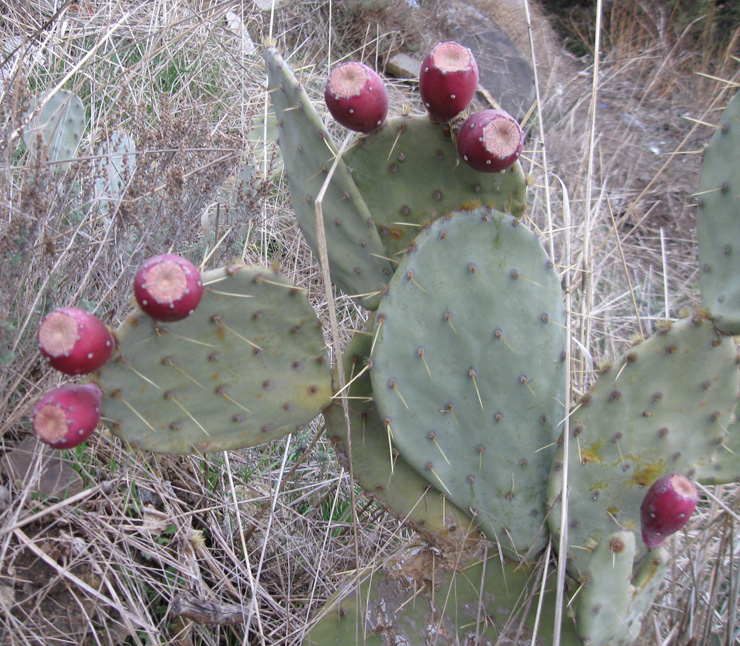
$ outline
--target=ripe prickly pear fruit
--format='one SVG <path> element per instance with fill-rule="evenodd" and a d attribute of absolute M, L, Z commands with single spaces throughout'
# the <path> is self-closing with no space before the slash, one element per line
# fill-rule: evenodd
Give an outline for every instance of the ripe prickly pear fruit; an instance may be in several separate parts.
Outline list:
<path fill-rule="evenodd" d="M 517 161 L 523 148 L 524 135 L 517 121 L 510 115 L 504 111 L 495 109 L 488 109 L 476 113 L 467 118 L 459 130 L 457 137 L 457 146 L 459 154 L 468 165 L 481 172 L 499 172 L 507 169 Z"/>
<path fill-rule="evenodd" d="M 455 42 L 446 42 L 436 45 L 422 63 L 419 79 L 419 88 L 422 100 L 432 119 L 440 121 L 449 120 L 461 113 L 470 103 L 477 89 L 479 78 L 479 71 L 475 58 L 469 49 Z"/>
<path fill-rule="evenodd" d="M 660 546 L 665 538 L 682 528 L 688 521 L 696 506 L 698 498 L 697 490 L 692 482 L 684 476 L 679 474 L 670 474 L 661 477 L 649 488 L 641 504 L 641 528 L 643 541 L 648 548 L 654 549 Z"/>
<path fill-rule="evenodd" d="M 369 133 L 382 127 L 386 121 L 389 100 L 384 82 L 374 70 L 361 62 L 345 62 L 336 67 L 331 73 L 325 87 L 325 100 L 330 113 L 339 124 L 351 130 L 363 133 Z"/>
<path fill-rule="evenodd" d="M 33 415 L 33 428 L 39 440 L 57 449 L 74 448 L 86 440 L 94 431 L 99 421 L 102 398 L 102 392 L 96 384 L 90 383 L 82 385 L 66 385 L 49 392 L 36 404 Z"/>
<path fill-rule="evenodd" d="M 171 322 L 182 320 L 194 312 L 200 302 L 203 292 L 203 282 L 199 271 L 195 265 L 186 259 L 171 253 L 152 257 L 145 261 L 134 278 L 134 291 L 136 300 L 140 308 L 152 318 L 158 321 Z"/>
<path fill-rule="evenodd" d="M 62 308 L 53 311 L 44 318 L 39 328 L 37 337 L 40 350 L 53 368 L 68 375 L 80 375 L 96 371 L 110 359 L 115 347 L 114 337 L 106 325 L 92 314 L 76 308 Z"/>

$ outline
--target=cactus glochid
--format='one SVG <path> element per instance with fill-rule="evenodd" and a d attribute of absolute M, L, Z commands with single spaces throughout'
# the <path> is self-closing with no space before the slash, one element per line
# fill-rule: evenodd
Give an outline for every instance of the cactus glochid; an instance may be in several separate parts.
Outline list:
<path fill-rule="evenodd" d="M 740 423 L 735 419 L 740 383 L 734 335 L 740 328 L 733 249 L 717 240 L 727 220 L 737 220 L 722 191 L 713 191 L 700 210 L 704 308 L 692 316 L 658 325 L 654 335 L 630 348 L 613 368 L 603 371 L 580 401 L 569 406 L 567 320 L 558 268 L 526 221 L 526 182 L 519 159 L 524 139 L 520 125 L 507 113 L 488 109 L 459 124 L 447 121 L 465 108 L 477 79 L 472 53 L 448 42 L 433 51 L 424 70 L 421 95 L 429 114 L 386 118 L 387 98 L 381 79 L 357 62 L 334 69 L 327 84 L 326 103 L 339 122 L 360 132 L 339 152 L 304 88 L 274 48 L 266 48 L 265 60 L 284 166 L 298 224 L 315 254 L 325 245 L 331 279 L 357 303 L 375 312 L 350 343 L 332 376 L 320 323 L 304 291 L 273 270 L 237 264 L 198 275 L 170 256 L 147 265 L 135 285 L 140 304 L 113 333 L 76 310 L 59 310 L 42 321 L 38 344 L 54 366 L 73 375 L 92 373 L 89 389 L 100 388 L 102 417 L 113 433 L 141 450 L 186 454 L 254 446 L 300 429 L 323 412 L 329 436 L 365 491 L 420 533 L 426 544 L 406 551 L 357 579 L 328 603 L 304 644 L 351 644 L 359 633 L 378 644 L 533 643 L 536 606 L 528 590 L 548 590 L 540 608 L 554 615 L 548 542 L 582 588 L 561 589 L 572 612 L 562 619 L 561 644 L 628 645 L 635 641 L 670 561 L 661 541 L 689 517 L 697 498 L 690 479 L 711 484 L 740 479 L 735 450 L 740 448 Z M 87 391 L 75 386 L 41 402 L 33 424 L 44 441 L 66 442 L 66 428 L 82 437 L 96 422 L 72 423 L 63 411 L 70 397 Z M 734 123 L 712 140 L 703 171 L 702 185 L 713 185 L 718 165 L 737 175 L 740 162 Z M 353 606 L 354 597 L 367 600 L 367 609 Z"/>

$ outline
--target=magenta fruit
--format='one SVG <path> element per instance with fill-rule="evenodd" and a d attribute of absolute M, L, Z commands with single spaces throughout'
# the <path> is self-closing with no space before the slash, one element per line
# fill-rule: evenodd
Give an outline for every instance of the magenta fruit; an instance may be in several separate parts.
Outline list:
<path fill-rule="evenodd" d="M 479 76 L 478 66 L 472 53 L 469 49 L 455 42 L 446 42 L 436 45 L 422 63 L 419 79 L 419 87 L 422 100 L 432 119 L 442 121 L 451 119 L 461 113 L 470 104 L 478 86 Z"/>
<path fill-rule="evenodd" d="M 389 100 L 384 82 L 374 70 L 361 62 L 346 62 L 336 67 L 331 73 L 327 81 L 324 94 L 327 107 L 334 118 L 339 124 L 351 130 L 363 133 L 369 133 L 380 128 L 386 121 Z"/>
<path fill-rule="evenodd" d="M 646 493 L 641 505 L 641 528 L 643 541 L 648 548 L 653 549 L 661 545 L 665 538 L 674 533 L 686 525 L 697 504 L 698 496 L 695 486 L 688 478 L 679 474 L 671 474 L 663 476 L 656 480 Z"/>
<path fill-rule="evenodd" d="M 134 285 L 135 298 L 140 308 L 152 318 L 158 321 L 171 322 L 182 320 L 192 314 L 200 302 L 203 292 L 203 285 L 200 273 L 193 263 L 177 255 L 166 254 L 153 257 L 145 261 L 135 276 Z"/>
<path fill-rule="evenodd" d="M 101 367 L 110 359 L 115 347 L 114 337 L 106 325 L 94 316 L 78 308 L 62 308 L 53 311 L 43 319 L 38 331 L 38 346 L 53 368 L 68 375 L 79 375 L 93 372 Z"/>
<path fill-rule="evenodd" d="M 93 433 L 99 421 L 102 393 L 98 385 L 90 383 L 82 385 L 66 385 L 49 392 L 36 404 L 33 415 L 33 428 L 39 440 L 57 449 L 67 449 L 76 447 L 87 439 Z"/>
<path fill-rule="evenodd" d="M 461 127 L 457 135 L 457 146 L 459 154 L 468 165 L 480 172 L 499 172 L 507 169 L 519 159 L 523 147 L 524 135 L 517 121 L 510 115 L 502 110 L 488 109 L 476 113 L 467 118 Z"/>

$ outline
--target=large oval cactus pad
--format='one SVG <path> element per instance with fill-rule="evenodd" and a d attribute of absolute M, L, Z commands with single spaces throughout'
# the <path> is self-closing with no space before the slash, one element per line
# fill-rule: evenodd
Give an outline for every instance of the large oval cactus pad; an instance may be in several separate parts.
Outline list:
<path fill-rule="evenodd" d="M 581 573 L 594 546 L 620 527 L 640 528 L 640 503 L 649 487 L 661 475 L 676 472 L 691 478 L 710 478 L 715 460 L 723 454 L 728 424 L 736 404 L 740 382 L 735 345 L 731 338 L 720 336 L 709 320 L 694 316 L 660 328 L 652 337 L 630 349 L 622 359 L 601 375 L 572 414 L 569 460 L 569 566 L 575 577 Z M 562 471 L 564 452 L 560 446 L 551 474 L 548 499 L 553 506 L 549 519 L 552 534 L 559 535 L 561 512 Z M 647 549 L 637 535 L 637 559 Z"/>
<path fill-rule="evenodd" d="M 384 127 L 370 135 L 359 136 L 344 158 L 377 226 L 388 255 L 394 258 L 406 250 L 423 225 L 453 211 L 485 206 L 520 217 L 524 212 L 526 196 L 526 180 L 519 161 L 502 173 L 481 173 L 472 169 L 460 159 L 448 124 L 433 123 L 427 116 L 419 117 L 397 117 L 390 119 Z"/>
<path fill-rule="evenodd" d="M 500 543 L 506 554 L 518 559 L 544 546 L 545 486 L 563 413 L 565 328 L 561 289 L 558 277 L 536 236 L 514 217 L 482 208 L 469 212 L 457 212 L 436 221 L 416 239 L 414 251 L 404 256 L 376 315 L 378 331 L 371 375 L 377 406 L 384 423 L 390 427 L 395 442 L 408 462 L 462 509 L 474 512 L 480 529 Z"/>
<path fill-rule="evenodd" d="M 700 283 L 703 302 L 715 319 L 719 329 L 725 334 L 740 335 L 740 218 L 737 204 L 740 193 L 740 93 L 725 108 L 720 124 L 704 154 L 698 198 L 697 231 L 698 252 L 700 267 Z"/>
<path fill-rule="evenodd" d="M 261 267 L 236 266 L 203 273 L 205 292 L 198 309 L 187 319 L 169 324 L 157 323 L 137 309 L 116 332 L 118 345 L 117 358 L 103 367 L 95 379 L 105 394 L 101 414 L 114 433 L 138 449 L 177 454 L 244 448 L 276 439 L 309 423 L 331 400 L 331 378 L 321 326 L 303 291 L 278 274 Z"/>
<path fill-rule="evenodd" d="M 296 217 L 303 233 L 314 254 L 318 254 L 318 237 L 315 224 L 315 202 L 338 152 L 329 134 L 303 88 L 275 49 L 267 47 L 265 54 L 269 88 L 279 129 L 279 142 Z M 377 307 L 379 293 L 388 281 L 392 270 L 367 207 L 344 163 L 340 160 L 324 196 L 322 205 L 325 231 L 332 280 L 351 296 L 356 296 L 359 303 L 370 310 Z"/>

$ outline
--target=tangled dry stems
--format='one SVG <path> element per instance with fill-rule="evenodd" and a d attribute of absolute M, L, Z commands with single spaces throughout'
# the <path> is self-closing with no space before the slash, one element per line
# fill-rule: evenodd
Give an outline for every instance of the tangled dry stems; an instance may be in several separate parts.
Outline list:
<path fill-rule="evenodd" d="M 0 644 L 177 644 L 297 644 L 315 612 L 348 572 L 378 562 L 415 536 L 357 491 L 356 523 L 349 506 L 351 483 L 321 435 L 320 422 L 298 435 L 268 446 L 222 455 L 179 458 L 132 453 L 104 430 L 80 451 L 66 453 L 60 467 L 47 448 L 30 441 L 28 414 L 37 396 L 60 381 L 39 360 L 33 335 L 42 316 L 54 307 L 80 304 L 115 326 L 129 308 L 131 278 L 142 258 L 171 249 L 214 267 L 237 258 L 261 264 L 274 263 L 308 291 L 322 320 L 328 319 L 318 267 L 295 226 L 285 185 L 257 176 L 235 201 L 223 199 L 222 186 L 239 172 L 251 147 L 245 133 L 265 105 L 262 62 L 241 33 L 228 28 L 223 17 L 231 5 L 210 3 L 67 3 L 58 11 L 39 1 L 22 8 L 4 1 L 2 30 L 17 54 L 5 59 L 0 107 L 0 252 L 5 280 L 0 287 L 0 432 L 4 464 L 0 500 Z M 654 322 L 697 302 L 693 204 L 702 147 L 712 130 L 696 122 L 715 122 L 728 86 L 689 73 L 679 38 L 659 21 L 630 22 L 629 9 L 610 18 L 615 37 L 601 64 L 598 89 L 591 88 L 591 65 L 564 55 L 538 60 L 544 131 L 533 120 L 525 165 L 533 177 L 531 222 L 556 252 L 561 272 L 571 271 L 577 340 L 575 393 L 586 389 L 598 362 L 617 356 L 636 333 L 649 334 Z M 644 636 L 645 644 L 731 643 L 738 640 L 738 488 L 728 486 L 709 491 L 687 534 L 673 542 L 678 556 Z M 306 89 L 318 96 L 328 61 L 350 56 L 376 62 L 399 45 L 430 37 L 397 2 L 383 13 L 335 8 L 317 0 L 282 6 L 274 16 L 241 6 L 237 12 L 256 42 L 271 34 L 298 69 Z M 32 94 L 63 81 L 91 106 L 80 158 L 64 172 L 24 155 L 19 132 Z M 113 214 L 102 211 L 93 186 L 102 169 L 91 151 L 119 127 L 132 132 L 139 152 L 136 171 Z M 38 496 L 39 479 L 53 464 L 72 496 Z M 340 294 L 336 300 L 343 333 L 359 327 L 365 314 Z M 419 110 L 406 83 L 395 82 L 391 92 L 394 112 Z M 711 72 L 736 80 L 737 66 L 726 53 L 711 64 Z M 588 137 L 592 105 L 597 109 L 595 139 Z M 562 214 L 569 205 L 572 228 L 565 229 Z M 552 176 L 542 174 L 546 154 Z M 535 33 L 550 33 L 540 22 Z"/>

